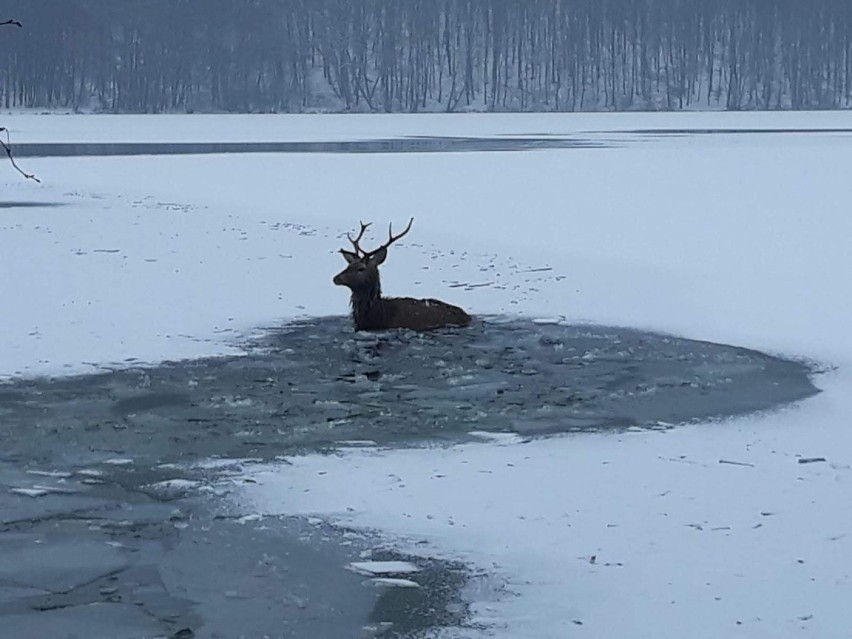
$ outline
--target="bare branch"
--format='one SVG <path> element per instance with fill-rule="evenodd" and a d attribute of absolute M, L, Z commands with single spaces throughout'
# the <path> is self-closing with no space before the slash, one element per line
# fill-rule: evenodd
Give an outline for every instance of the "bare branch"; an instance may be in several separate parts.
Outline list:
<path fill-rule="evenodd" d="M 0 133 L 5 132 L 6 134 L 6 141 L 0 140 L 0 145 L 5 151 L 13 167 L 22 175 L 27 179 L 30 179 L 38 183 L 41 183 L 40 179 L 33 174 L 28 174 L 19 167 L 14 158 L 10 141 L 8 128 L 0 127 Z"/>
<path fill-rule="evenodd" d="M 6 153 L 13 167 L 27 179 L 31 179 L 40 184 L 40 180 L 33 174 L 29 174 L 23 171 L 17 164 L 13 155 L 9 135 L 9 131 L 4 127 L 0 127 L 0 133 L 5 131 L 7 140 L 5 142 L 0 138 L 0 145 Z M 0 26 L 16 26 L 21 29 L 23 26 L 19 20 L 10 19 L 0 23 Z"/>

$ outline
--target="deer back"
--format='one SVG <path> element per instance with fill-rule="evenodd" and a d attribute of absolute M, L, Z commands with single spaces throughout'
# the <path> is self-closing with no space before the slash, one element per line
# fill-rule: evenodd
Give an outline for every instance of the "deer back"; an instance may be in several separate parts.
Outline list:
<path fill-rule="evenodd" d="M 458 307 L 435 299 L 418 299 L 404 297 L 400 298 L 390 298 L 383 300 L 385 308 L 386 328 L 404 328 L 421 331 L 430 330 L 451 326 L 465 327 L 471 323 L 471 318 L 465 311 Z"/>

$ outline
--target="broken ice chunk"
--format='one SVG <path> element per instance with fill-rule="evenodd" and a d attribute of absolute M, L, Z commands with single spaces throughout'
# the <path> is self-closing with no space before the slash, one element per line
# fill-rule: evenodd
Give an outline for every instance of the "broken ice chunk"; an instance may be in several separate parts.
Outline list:
<path fill-rule="evenodd" d="M 417 566 L 409 562 L 399 561 L 367 561 L 365 562 L 352 562 L 345 567 L 359 574 L 370 576 L 393 574 L 405 574 L 419 572 L 420 570 Z"/>
<path fill-rule="evenodd" d="M 414 588 L 420 588 L 420 584 L 411 580 L 399 578 L 393 578 L 382 577 L 378 578 L 369 579 L 369 583 L 378 587 L 391 587 Z"/>

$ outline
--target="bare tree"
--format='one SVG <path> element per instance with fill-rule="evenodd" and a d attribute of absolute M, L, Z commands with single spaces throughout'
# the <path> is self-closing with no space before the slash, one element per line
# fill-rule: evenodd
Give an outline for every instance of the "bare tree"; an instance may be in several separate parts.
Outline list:
<path fill-rule="evenodd" d="M 16 162 L 13 153 L 8 129 L 4 127 L 0 127 L 0 133 L 6 133 L 6 140 L 4 141 L 0 138 L 0 145 L 6 153 L 9 160 L 12 165 L 24 178 L 34 180 L 36 183 L 41 181 L 33 174 L 27 173 L 20 168 Z M 0 23 L 0 26 L 16 26 L 22 29 L 22 25 L 20 21 L 10 19 Z"/>

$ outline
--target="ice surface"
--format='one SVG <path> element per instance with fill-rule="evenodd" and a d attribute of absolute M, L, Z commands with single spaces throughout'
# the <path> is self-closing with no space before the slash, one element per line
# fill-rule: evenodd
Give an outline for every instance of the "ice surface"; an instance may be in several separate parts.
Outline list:
<path fill-rule="evenodd" d="M 7 637 L 66 637 L 70 638 L 81 637 L 88 639 L 138 639 L 151 637 L 166 636 L 167 626 L 156 621 L 139 606 L 127 604 L 94 603 L 46 611 L 39 615 L 12 614 L 3 616 L 3 631 Z"/>
<path fill-rule="evenodd" d="M 128 563 L 122 552 L 105 544 L 86 540 L 24 538 L 5 542 L 0 553 L 0 579 L 52 592 L 64 592 L 124 568 Z"/>
<path fill-rule="evenodd" d="M 852 518 L 850 514 L 852 310 L 848 160 L 852 138 L 844 133 L 667 136 L 652 129 L 722 128 L 850 128 L 852 113 L 394 116 L 274 117 L 3 117 L 15 140 L 215 140 L 358 139 L 399 135 L 592 134 L 616 140 L 610 147 L 499 154 L 347 155 L 30 159 L 27 166 L 45 181 L 30 185 L 10 170 L 0 184 L 10 202 L 60 205 L 4 207 L 0 248 L 3 299 L 16 301 L 3 317 L 2 374 L 55 375 L 162 360 L 238 353 L 240 337 L 293 318 L 343 314 L 348 300 L 329 280 L 342 264 L 336 253 L 360 217 L 382 226 L 415 215 L 413 235 L 395 247 L 383 269 L 385 293 L 443 298 L 478 315 L 510 314 L 644 329 L 811 359 L 834 371 L 815 379 L 823 393 L 790 410 L 712 425 L 699 424 L 656 432 L 564 436 L 518 445 L 479 444 L 416 451 L 347 451 L 341 456 L 290 457 L 287 467 L 259 467 L 236 497 L 247 513 L 308 514 L 384 532 L 388 543 L 463 560 L 503 585 L 472 596 L 475 618 L 493 638 L 548 637 L 582 633 L 597 637 L 786 637 L 806 633 L 828 639 L 847 637 L 852 593 Z M 826 457 L 826 463 L 799 464 L 799 458 Z"/>

